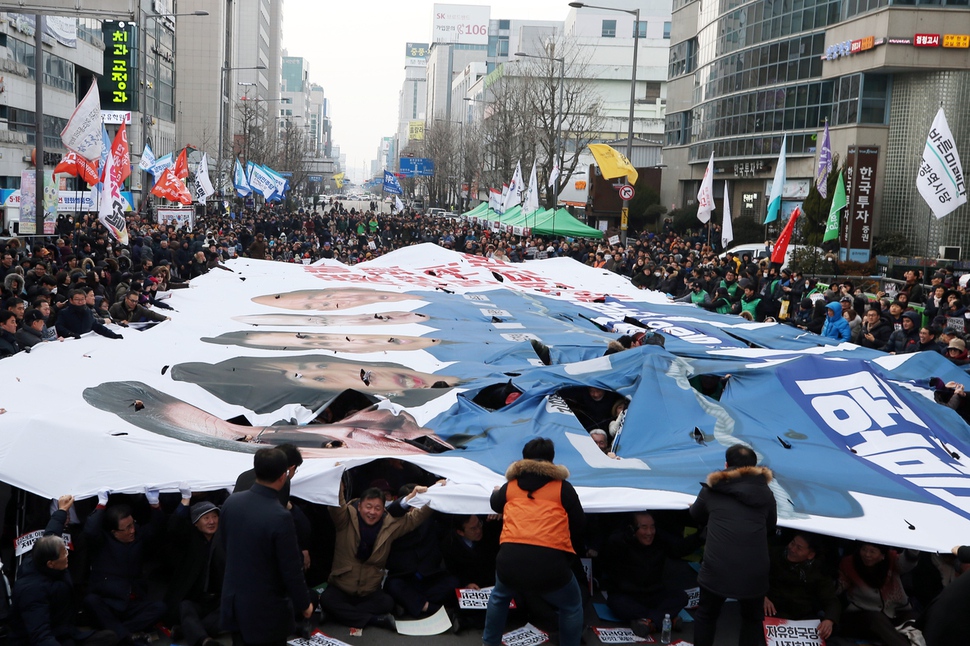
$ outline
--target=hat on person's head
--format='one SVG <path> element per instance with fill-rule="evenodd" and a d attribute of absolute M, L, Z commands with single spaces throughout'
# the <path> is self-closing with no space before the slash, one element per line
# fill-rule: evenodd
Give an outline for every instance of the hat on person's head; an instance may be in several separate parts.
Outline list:
<path fill-rule="evenodd" d="M 219 513 L 219 509 L 214 503 L 207 501 L 203 501 L 193 504 L 190 508 L 190 517 L 192 524 L 194 524 L 205 515 L 214 511 Z"/>
<path fill-rule="evenodd" d="M 951 327 L 947 326 L 949 327 L 944 327 L 941 333 L 942 335 L 953 336 L 957 336 L 957 331 L 955 328 Z"/>
<path fill-rule="evenodd" d="M 959 338 L 951 339 L 947 347 L 949 349 L 957 349 L 962 352 L 966 350 L 966 345 L 965 341 Z"/>
<path fill-rule="evenodd" d="M 39 310 L 35 309 L 31 309 L 26 312 L 24 316 L 24 324 L 29 325 L 38 320 L 44 320 L 44 316 Z"/>
<path fill-rule="evenodd" d="M 813 307 L 813 303 L 812 299 L 808 298 L 803 298 L 800 302 L 800 307 L 804 309 L 809 309 Z"/>

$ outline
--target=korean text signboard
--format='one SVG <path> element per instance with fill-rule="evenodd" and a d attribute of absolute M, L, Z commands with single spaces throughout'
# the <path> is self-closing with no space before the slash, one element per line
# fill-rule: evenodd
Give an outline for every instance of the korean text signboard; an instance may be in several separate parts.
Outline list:
<path fill-rule="evenodd" d="M 135 63 L 136 41 L 135 25 L 130 22 L 107 21 L 103 22 L 103 35 L 105 44 L 104 59 L 104 74 L 99 80 L 102 109 L 124 111 L 137 110 L 138 81 Z"/>
<path fill-rule="evenodd" d="M 879 156 L 879 146 L 849 146 L 846 164 L 846 189 L 848 200 L 848 217 L 844 218 L 843 235 L 843 248 L 848 249 L 848 260 L 864 262 L 869 260 L 872 241 L 876 172 Z"/>

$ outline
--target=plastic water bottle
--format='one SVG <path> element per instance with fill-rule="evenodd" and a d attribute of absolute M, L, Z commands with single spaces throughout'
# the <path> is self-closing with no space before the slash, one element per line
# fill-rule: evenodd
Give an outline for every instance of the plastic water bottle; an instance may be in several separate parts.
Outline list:
<path fill-rule="evenodd" d="M 663 620 L 661 633 L 660 638 L 660 644 L 670 644 L 671 640 L 671 633 L 672 625 L 671 618 L 669 614 L 665 614 L 664 620 Z"/>

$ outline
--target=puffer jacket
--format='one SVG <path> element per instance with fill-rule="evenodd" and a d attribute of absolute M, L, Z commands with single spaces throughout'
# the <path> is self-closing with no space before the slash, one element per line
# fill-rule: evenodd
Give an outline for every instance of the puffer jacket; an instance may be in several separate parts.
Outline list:
<path fill-rule="evenodd" d="M 770 563 L 768 537 L 775 529 L 777 518 L 775 498 L 768 486 L 774 476 L 767 467 L 752 466 L 727 469 L 711 473 L 690 509 L 691 517 L 706 529 L 707 534 L 704 558 L 698 579 L 699 584 L 718 595 L 739 599 L 747 599 L 764 596 L 768 591 Z"/>
<path fill-rule="evenodd" d="M 833 302 L 826 305 L 827 313 L 821 336 L 835 339 L 839 341 L 846 342 L 851 340 L 851 328 L 849 324 L 842 315 L 842 306 L 840 302 Z"/>

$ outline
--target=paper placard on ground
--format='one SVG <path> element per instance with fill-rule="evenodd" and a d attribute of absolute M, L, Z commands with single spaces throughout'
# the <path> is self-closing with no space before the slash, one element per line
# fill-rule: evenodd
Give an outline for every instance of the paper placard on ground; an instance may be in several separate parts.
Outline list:
<path fill-rule="evenodd" d="M 425 636 L 441 634 L 450 630 L 452 626 L 451 620 L 445 608 L 442 607 L 433 615 L 424 619 L 403 621 L 399 619 L 396 623 L 397 634 L 413 636 Z"/>
<path fill-rule="evenodd" d="M 594 631 L 602 643 L 608 643 L 612 644 L 619 643 L 653 643 L 656 641 L 651 637 L 638 637 L 630 628 L 624 627 L 592 627 Z"/>
<path fill-rule="evenodd" d="M 344 642 L 328 636 L 319 631 L 315 631 L 308 640 L 300 638 L 288 641 L 289 646 L 350 646 Z"/>
<path fill-rule="evenodd" d="M 819 620 L 803 620 L 799 621 L 782 619 L 775 617 L 765 617 L 764 622 L 764 628 L 767 646 L 825 646 L 825 640 L 818 636 Z"/>
<path fill-rule="evenodd" d="M 512 631 L 503 635 L 502 642 L 505 646 L 533 646 L 548 641 L 548 634 L 527 623 L 524 627 Z"/>
<path fill-rule="evenodd" d="M 699 604 L 699 600 L 700 588 L 695 586 L 694 588 L 685 589 L 685 593 L 687 593 L 688 597 L 688 602 L 685 608 L 688 609 L 692 609 L 697 608 Z"/>
<path fill-rule="evenodd" d="M 458 588 L 455 590 L 460 609 L 470 609 L 483 610 L 487 609 L 488 600 L 494 587 L 488 587 L 479 589 L 466 589 Z M 510 601 L 510 609 L 515 609 L 516 607 L 514 599 Z"/>
<path fill-rule="evenodd" d="M 34 543 L 44 535 L 44 530 L 37 530 L 25 534 L 15 539 L 15 556 L 18 557 L 32 550 Z M 62 536 L 64 543 L 68 550 L 73 550 L 73 545 L 70 534 L 65 532 Z"/>

